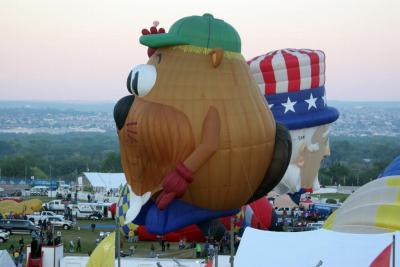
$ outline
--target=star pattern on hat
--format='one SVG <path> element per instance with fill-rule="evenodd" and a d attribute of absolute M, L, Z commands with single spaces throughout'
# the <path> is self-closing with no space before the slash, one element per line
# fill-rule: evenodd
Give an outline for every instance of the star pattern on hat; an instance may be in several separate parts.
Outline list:
<path fill-rule="evenodd" d="M 308 110 L 310 110 L 313 106 L 316 110 L 316 107 L 317 109 L 316 102 L 318 98 L 314 98 L 311 92 L 310 97 L 311 98 L 304 100 L 304 101 L 308 103 Z M 325 99 L 324 102 L 325 104 Z"/>
<path fill-rule="evenodd" d="M 284 114 L 285 114 L 289 111 L 295 112 L 294 106 L 297 102 L 298 101 L 294 101 L 292 102 L 288 96 L 286 103 L 281 103 L 281 106 L 282 104 L 285 108 Z"/>

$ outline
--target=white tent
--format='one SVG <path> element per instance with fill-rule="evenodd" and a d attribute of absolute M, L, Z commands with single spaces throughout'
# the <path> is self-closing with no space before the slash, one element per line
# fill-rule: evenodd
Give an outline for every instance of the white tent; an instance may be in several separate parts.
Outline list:
<path fill-rule="evenodd" d="M 15 265 L 12 259 L 7 250 L 0 250 L 0 266 L 5 267 L 5 266 L 10 267 L 15 267 Z"/>
<path fill-rule="evenodd" d="M 84 176 L 93 188 L 105 190 L 114 189 L 118 189 L 121 185 L 125 185 L 126 181 L 124 173 L 108 173 L 88 172 L 83 172 Z"/>
<path fill-rule="evenodd" d="M 250 266 L 255 267 L 261 266 L 265 267 L 272 266 L 279 266 L 292 267 L 307 266 L 312 267 L 319 266 L 323 267 L 352 266 L 368 266 L 393 242 L 393 234 L 396 238 L 396 258 L 395 263 L 400 262 L 400 232 L 380 234 L 357 234 L 341 233 L 323 229 L 314 231 L 302 232 L 272 232 L 259 230 L 247 227 L 243 236 L 235 258 L 235 266 L 240 267 Z"/>

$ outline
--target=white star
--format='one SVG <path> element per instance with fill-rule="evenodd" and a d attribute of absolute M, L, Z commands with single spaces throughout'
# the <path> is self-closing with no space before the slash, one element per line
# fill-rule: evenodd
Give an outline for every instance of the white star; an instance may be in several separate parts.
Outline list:
<path fill-rule="evenodd" d="M 327 104 L 326 95 L 325 91 L 324 94 L 322 98 L 323 102 L 324 102 L 324 106 L 328 105 Z"/>
<path fill-rule="evenodd" d="M 307 101 L 308 105 L 308 110 L 310 110 L 313 106 L 316 110 L 317 106 L 316 108 L 316 102 L 317 98 L 314 98 L 311 92 L 310 98 L 305 100 L 306 103 Z"/>
<path fill-rule="evenodd" d="M 283 105 L 285 108 L 284 114 L 286 114 L 290 109 L 290 111 L 295 112 L 294 107 L 294 106 L 297 102 L 298 101 L 294 101 L 292 102 L 288 96 L 287 102 L 285 103 L 280 104 Z"/>
<path fill-rule="evenodd" d="M 274 105 L 275 104 L 268 104 L 269 108 L 271 109 Z"/>

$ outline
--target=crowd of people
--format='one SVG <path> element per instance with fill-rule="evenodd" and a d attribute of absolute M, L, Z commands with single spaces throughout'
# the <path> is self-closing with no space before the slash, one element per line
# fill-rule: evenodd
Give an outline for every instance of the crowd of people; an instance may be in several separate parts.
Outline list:
<path fill-rule="evenodd" d="M 41 247 L 45 245 L 48 246 L 57 245 L 62 242 L 61 237 L 61 232 L 57 231 L 56 237 L 54 237 L 54 229 L 50 222 L 46 220 L 39 220 L 38 225 L 40 227 L 40 231 L 32 231 L 30 236 L 31 240 L 30 244 L 31 248 L 30 258 L 36 259 L 41 257 Z M 9 248 L 10 254 L 14 260 L 16 266 L 22 266 L 22 262 L 26 259 L 26 256 L 30 257 L 24 253 L 25 249 L 25 241 L 22 236 L 18 243 L 18 247 L 15 247 L 12 243 Z"/>

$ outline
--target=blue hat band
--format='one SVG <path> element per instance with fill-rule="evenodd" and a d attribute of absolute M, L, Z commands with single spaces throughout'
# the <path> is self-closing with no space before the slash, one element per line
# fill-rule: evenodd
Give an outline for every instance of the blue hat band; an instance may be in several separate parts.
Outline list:
<path fill-rule="evenodd" d="M 297 129 L 306 128 L 333 122 L 338 118 L 339 114 L 337 110 L 327 106 L 324 86 L 321 87 L 293 92 L 283 93 L 271 95 L 267 95 L 266 98 L 270 108 L 274 116 L 277 121 L 284 124 L 288 129 Z"/>

